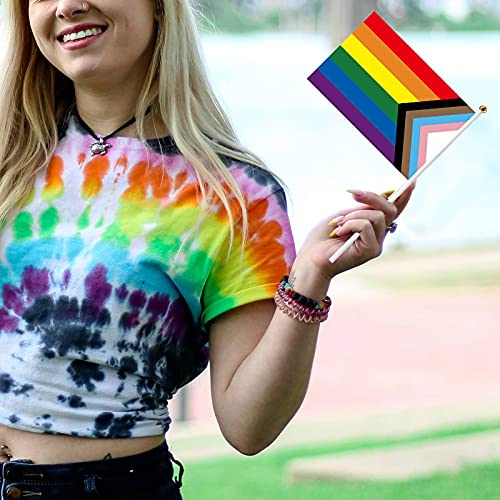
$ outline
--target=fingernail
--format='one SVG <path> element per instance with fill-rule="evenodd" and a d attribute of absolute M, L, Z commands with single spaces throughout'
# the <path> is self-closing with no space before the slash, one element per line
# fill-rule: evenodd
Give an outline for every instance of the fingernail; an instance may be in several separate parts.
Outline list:
<path fill-rule="evenodd" d="M 339 229 L 335 229 L 335 230 L 331 232 L 330 237 L 331 238 L 339 237 L 338 236 L 337 232 L 338 230 Z"/>
<path fill-rule="evenodd" d="M 388 197 L 392 195 L 395 191 L 396 190 L 390 190 L 386 191 L 380 194 L 383 196 L 387 196 Z"/>
<path fill-rule="evenodd" d="M 328 224 L 328 226 L 332 226 L 334 227 L 340 223 L 341 221 L 345 219 L 345 216 L 338 216 L 331 220 Z"/>
<path fill-rule="evenodd" d="M 366 193 L 365 191 L 354 189 L 348 189 L 347 191 L 355 196 L 360 197 L 364 196 Z"/>

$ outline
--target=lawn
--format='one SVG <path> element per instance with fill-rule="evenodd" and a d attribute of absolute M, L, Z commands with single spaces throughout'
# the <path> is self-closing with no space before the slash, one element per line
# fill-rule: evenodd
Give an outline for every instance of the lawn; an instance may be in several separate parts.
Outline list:
<path fill-rule="evenodd" d="M 375 261 L 370 262 L 363 266 L 353 271 L 351 275 L 359 279 L 365 284 L 378 288 L 384 288 L 400 290 L 427 289 L 446 289 L 469 288 L 498 289 L 500 285 L 500 245 L 485 245 L 476 247 L 435 250 L 407 251 L 399 251 L 388 252 Z"/>
<path fill-rule="evenodd" d="M 186 465 L 185 483 L 182 489 L 185 500 L 334 500 L 500 500 L 500 462 L 467 467 L 458 473 L 440 474 L 421 479 L 401 482 L 377 482 L 365 481 L 329 483 L 325 482 L 314 482 L 288 483 L 286 479 L 286 465 L 292 459 L 359 449 L 369 449 L 424 441 L 457 435 L 470 434 L 487 430 L 500 429 L 500 423 L 494 422 L 486 425 L 443 430 L 411 436 L 403 439 L 360 441 L 346 443 L 326 444 L 322 446 L 304 447 L 266 452 L 257 456 L 214 460 Z"/>

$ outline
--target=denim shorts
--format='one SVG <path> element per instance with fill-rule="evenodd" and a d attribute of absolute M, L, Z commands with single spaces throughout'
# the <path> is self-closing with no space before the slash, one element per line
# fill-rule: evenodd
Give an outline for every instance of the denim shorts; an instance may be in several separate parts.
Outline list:
<path fill-rule="evenodd" d="M 0 464 L 0 496 L 1 500 L 33 498 L 43 500 L 47 499 L 74 500 L 97 498 L 113 500 L 182 500 L 180 489 L 182 485 L 182 476 L 184 469 L 181 463 L 174 458 L 165 441 L 161 445 L 143 453 L 122 457 L 83 462 L 52 464 L 35 464 L 29 459 L 12 460 Z M 174 478 L 173 462 L 179 466 L 179 476 Z"/>

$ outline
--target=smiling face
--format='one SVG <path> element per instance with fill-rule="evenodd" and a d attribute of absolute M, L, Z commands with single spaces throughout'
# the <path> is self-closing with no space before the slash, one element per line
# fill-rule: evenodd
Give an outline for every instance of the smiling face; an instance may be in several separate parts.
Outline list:
<path fill-rule="evenodd" d="M 154 0 L 89 0 L 82 2 L 75 0 L 28 0 L 29 10 L 29 21 L 34 38 L 41 52 L 50 63 L 75 83 L 93 82 L 100 83 L 107 81 L 115 86 L 121 82 L 125 82 L 130 78 L 143 78 L 148 69 L 155 40 Z"/>

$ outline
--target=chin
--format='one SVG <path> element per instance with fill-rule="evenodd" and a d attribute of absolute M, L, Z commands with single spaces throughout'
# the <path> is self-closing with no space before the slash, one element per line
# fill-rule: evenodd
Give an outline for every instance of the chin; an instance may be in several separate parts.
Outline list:
<path fill-rule="evenodd" d="M 74 66 L 70 68 L 64 68 L 63 74 L 73 81 L 74 84 L 82 84 L 82 85 L 95 83 L 98 84 L 102 79 L 106 80 L 109 74 L 109 70 L 102 68 L 95 64 L 82 64 L 77 67 Z"/>

